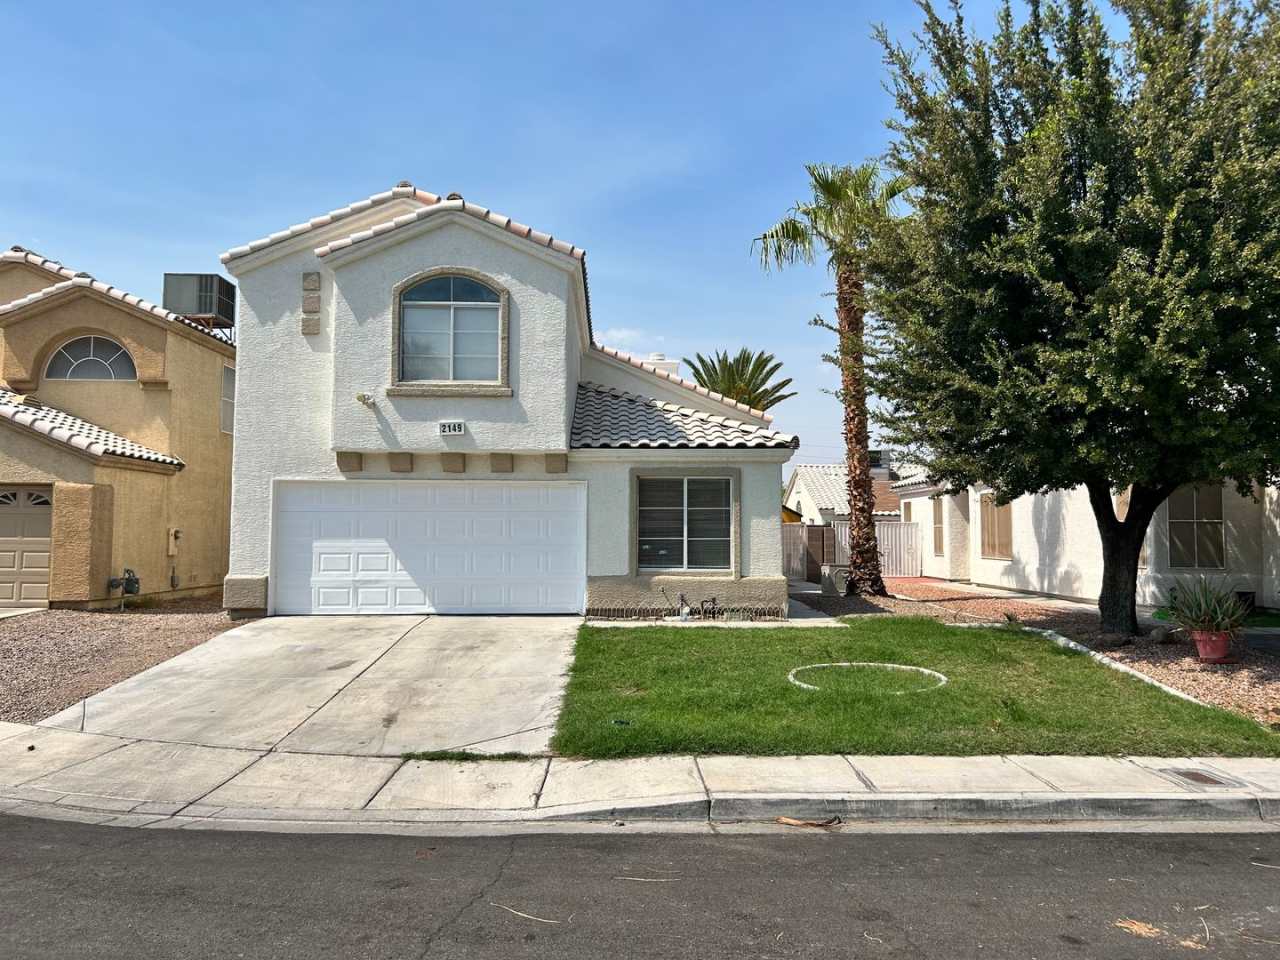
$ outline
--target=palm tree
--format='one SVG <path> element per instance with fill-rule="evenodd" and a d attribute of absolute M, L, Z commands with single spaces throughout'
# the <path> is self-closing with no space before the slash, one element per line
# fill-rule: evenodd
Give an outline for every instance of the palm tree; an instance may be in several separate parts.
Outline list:
<path fill-rule="evenodd" d="M 716 352 L 709 359 L 695 353 L 695 361 L 684 357 L 683 362 L 690 367 L 697 383 L 703 387 L 761 411 L 765 410 L 796 394 L 783 392 L 793 381 L 789 378 L 770 383 L 783 365 L 771 354 L 763 351 L 753 352 L 744 346 L 736 355 L 731 358 L 727 352 Z"/>
<path fill-rule="evenodd" d="M 850 592 L 885 595 L 875 534 L 873 514 L 874 499 L 869 456 L 869 436 L 865 360 L 865 311 L 863 257 L 878 227 L 893 215 L 897 199 L 909 188 L 906 180 L 897 176 L 884 179 L 877 164 L 870 162 L 858 166 L 807 164 L 813 198 L 795 204 L 787 215 L 757 238 L 761 264 L 766 271 L 814 261 L 818 247 L 826 251 L 828 267 L 835 277 L 836 324 L 814 321 L 838 334 L 836 362 L 841 372 L 841 387 L 837 394 L 844 406 L 843 428 L 847 457 L 850 512 Z"/>

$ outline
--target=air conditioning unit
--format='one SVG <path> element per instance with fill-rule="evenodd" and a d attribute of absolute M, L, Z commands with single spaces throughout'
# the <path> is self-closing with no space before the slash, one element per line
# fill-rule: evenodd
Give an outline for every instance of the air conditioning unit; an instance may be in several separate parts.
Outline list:
<path fill-rule="evenodd" d="M 218 274 L 165 273 L 164 278 L 163 307 L 170 311 L 207 324 L 212 328 L 229 329 L 235 326 L 236 286 Z"/>

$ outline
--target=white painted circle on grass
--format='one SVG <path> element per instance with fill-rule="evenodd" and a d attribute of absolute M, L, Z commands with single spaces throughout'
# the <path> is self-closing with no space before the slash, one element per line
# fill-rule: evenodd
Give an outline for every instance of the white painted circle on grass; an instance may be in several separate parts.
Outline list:
<path fill-rule="evenodd" d="M 930 686 L 910 691 L 890 691 L 895 695 L 901 695 L 905 693 L 923 692 L 939 688 L 948 682 L 948 678 L 939 672 L 915 666 L 876 662 L 834 662 L 807 665 L 798 667 L 790 671 L 787 678 L 790 683 L 803 689 L 816 691 L 822 688 L 797 679 L 797 674 L 806 671 L 827 668 L 866 668 L 905 672 L 916 672 L 937 681 Z"/>

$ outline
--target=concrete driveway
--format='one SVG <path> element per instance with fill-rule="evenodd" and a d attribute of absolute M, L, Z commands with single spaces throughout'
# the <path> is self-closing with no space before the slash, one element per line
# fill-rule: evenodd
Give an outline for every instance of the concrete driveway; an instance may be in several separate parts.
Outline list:
<path fill-rule="evenodd" d="M 553 731 L 580 617 L 441 617 L 276 617 L 238 627 L 46 719 L 41 725 L 114 736 L 233 748 L 370 756 L 397 756 L 405 751 L 460 750 L 482 753 L 547 751 Z"/>

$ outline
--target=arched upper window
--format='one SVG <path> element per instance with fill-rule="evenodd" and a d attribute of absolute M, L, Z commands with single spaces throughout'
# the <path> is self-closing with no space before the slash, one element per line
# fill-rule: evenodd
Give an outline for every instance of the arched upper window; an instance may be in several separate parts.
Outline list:
<path fill-rule="evenodd" d="M 134 362 L 124 347 L 109 338 L 101 336 L 84 336 L 72 340 L 60 347 L 49 360 L 45 373 L 45 380 L 109 380 L 132 381 L 137 379 Z"/>
<path fill-rule="evenodd" d="M 501 298 L 498 292 L 478 280 L 459 275 L 440 275 L 430 277 L 404 290 L 400 295 L 399 378 L 401 382 L 452 381 L 497 383 L 503 379 L 500 371 L 501 347 Z"/>

